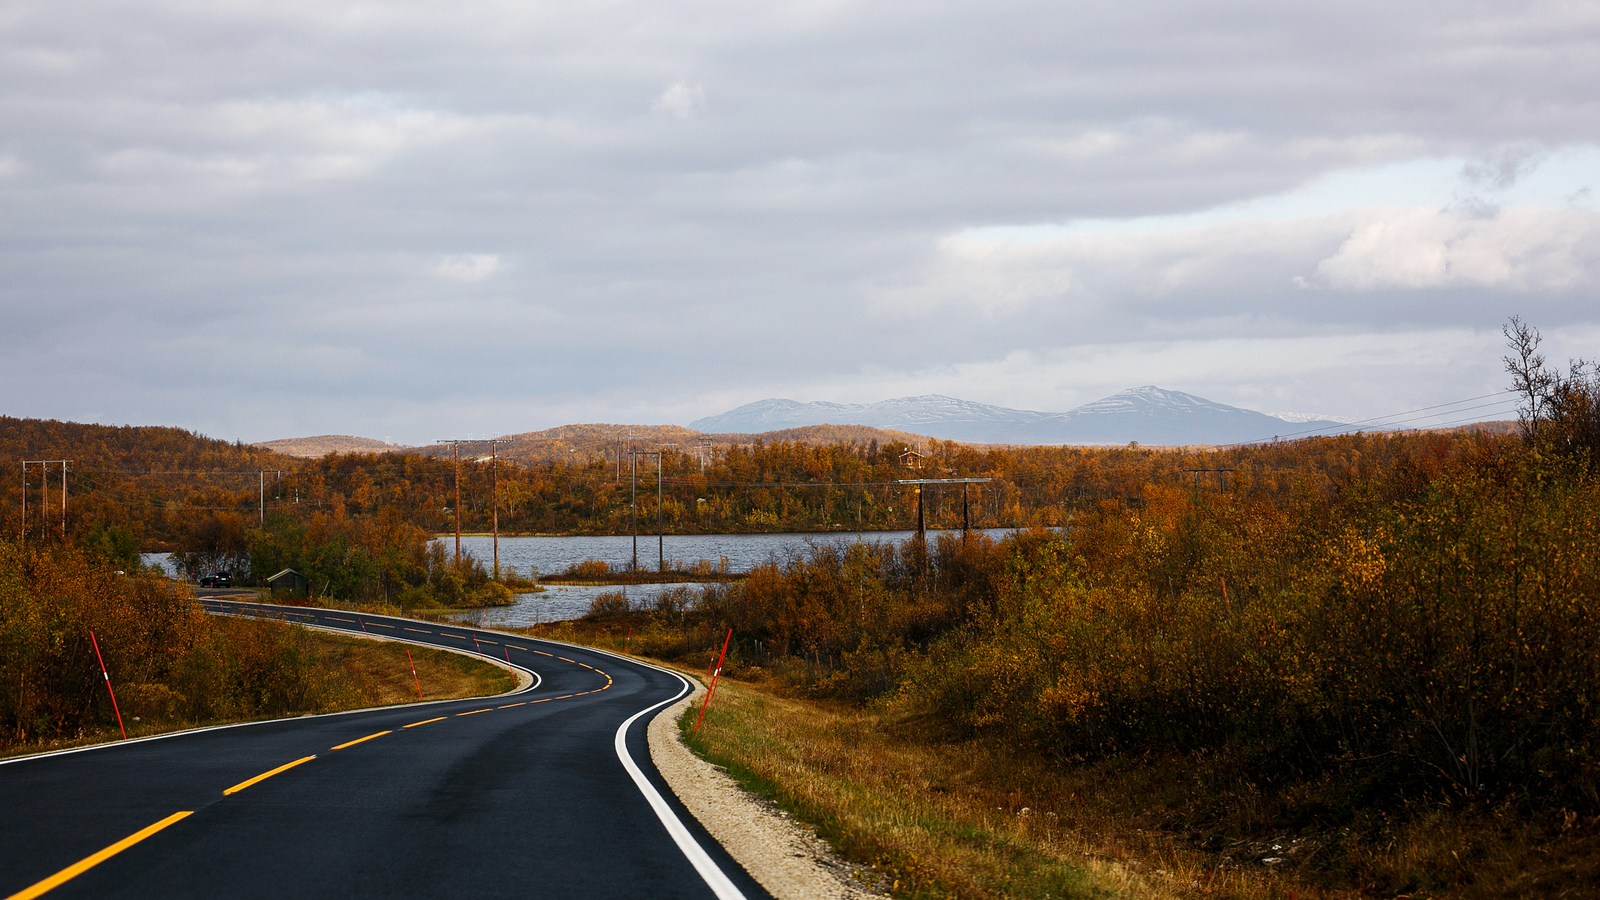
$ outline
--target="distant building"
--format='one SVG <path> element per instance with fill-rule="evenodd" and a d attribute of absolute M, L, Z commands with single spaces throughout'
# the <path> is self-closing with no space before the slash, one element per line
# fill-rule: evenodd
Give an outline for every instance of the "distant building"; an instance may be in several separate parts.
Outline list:
<path fill-rule="evenodd" d="M 287 568 L 267 579 L 267 585 L 274 595 L 283 594 L 298 597 L 305 597 L 308 593 L 308 581 L 304 576 L 291 568 Z"/>

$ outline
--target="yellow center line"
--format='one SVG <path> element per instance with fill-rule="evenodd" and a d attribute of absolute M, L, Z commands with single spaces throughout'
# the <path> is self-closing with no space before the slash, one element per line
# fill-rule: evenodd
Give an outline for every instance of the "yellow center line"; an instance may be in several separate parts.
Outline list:
<path fill-rule="evenodd" d="M 576 662 L 574 660 L 568 659 L 564 657 L 555 657 L 563 661 L 566 661 L 570 663 Z"/>
<path fill-rule="evenodd" d="M 486 708 L 455 714 L 458 716 L 465 716 L 489 711 L 493 710 Z"/>
<path fill-rule="evenodd" d="M 392 733 L 391 731 L 383 731 L 341 744 L 331 748 L 333 750 L 341 750 L 361 743 L 366 741 Z"/>
<path fill-rule="evenodd" d="M 531 705 L 537 703 L 549 702 L 550 700 L 556 698 L 544 698 L 537 700 L 527 702 Z"/>
<path fill-rule="evenodd" d="M 405 630 L 417 633 L 432 634 L 433 632 L 426 630 L 420 630 L 407 627 L 403 629 Z"/>
<path fill-rule="evenodd" d="M 275 775 L 297 766 L 315 759 L 315 754 L 286 764 L 247 780 L 227 789 L 223 792 L 225 796 L 234 794 Z"/>
<path fill-rule="evenodd" d="M 514 645 L 509 645 L 505 645 L 511 649 L 516 649 L 524 652 L 525 648 Z"/>
<path fill-rule="evenodd" d="M 549 657 L 554 655 L 543 651 L 536 650 L 532 650 L 532 652 Z"/>
<path fill-rule="evenodd" d="M 586 664 L 580 663 L 577 664 L 585 668 L 589 668 L 593 671 L 593 667 Z"/>
<path fill-rule="evenodd" d="M 479 643 L 490 645 L 497 645 L 497 643 L 481 639 L 479 639 Z"/>
<path fill-rule="evenodd" d="M 10 896 L 5 900 L 32 900 L 79 875 L 102 862 L 173 824 L 191 815 L 192 811 L 182 811 L 173 814 L 32 885 Z"/>
<path fill-rule="evenodd" d="M 403 726 L 405 728 L 409 728 L 440 721 L 447 717 L 437 717 L 427 720 L 421 721 Z"/>
<path fill-rule="evenodd" d="M 498 707 L 498 709 L 503 709 L 516 707 L 520 706 L 525 705 L 525 702 L 521 703 L 517 703 Z"/>
<path fill-rule="evenodd" d="M 367 623 L 372 627 L 379 627 L 393 629 L 394 626 L 375 622 L 373 623 Z"/>
<path fill-rule="evenodd" d="M 335 621 L 339 621 L 349 623 L 353 623 L 356 621 L 354 620 L 337 617 L 330 616 L 329 619 Z"/>
<path fill-rule="evenodd" d="M 439 633 L 439 636 L 448 637 L 465 640 L 468 637 L 464 635 L 459 635 L 443 633 Z"/>

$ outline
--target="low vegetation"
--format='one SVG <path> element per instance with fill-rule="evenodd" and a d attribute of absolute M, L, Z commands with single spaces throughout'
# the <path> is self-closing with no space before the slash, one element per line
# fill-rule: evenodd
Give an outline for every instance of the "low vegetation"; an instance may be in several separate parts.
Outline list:
<path fill-rule="evenodd" d="M 118 704 L 131 736 L 204 724 L 324 712 L 414 700 L 417 694 L 402 646 L 335 637 L 276 622 L 218 617 L 206 614 L 182 586 L 148 573 L 128 574 L 92 554 L 71 548 L 29 549 L 0 540 L 0 752 L 17 752 L 120 735 L 94 643 L 116 687 Z M 500 692 L 512 684 L 502 669 L 442 651 L 411 648 L 427 699 Z"/>

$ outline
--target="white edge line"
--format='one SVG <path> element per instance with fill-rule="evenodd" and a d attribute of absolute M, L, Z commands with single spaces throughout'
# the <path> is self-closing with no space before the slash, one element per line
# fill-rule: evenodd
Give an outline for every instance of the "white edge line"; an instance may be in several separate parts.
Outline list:
<path fill-rule="evenodd" d="M 619 661 L 662 672 L 678 679 L 683 687 L 675 696 L 636 712 L 619 727 L 614 742 L 614 747 L 622 764 L 681 851 L 720 900 L 747 900 L 743 894 L 722 871 L 689 832 L 675 813 L 641 771 L 628 752 L 625 745 L 627 731 L 634 722 L 649 713 L 676 702 L 692 690 L 688 678 L 678 672 L 631 657 L 598 648 L 545 638 L 531 638 L 531 640 L 575 649 L 614 658 Z"/>
<path fill-rule="evenodd" d="M 107 749 L 215 731 L 264 725 L 311 718 L 324 718 L 407 709 L 415 709 L 427 706 L 454 703 L 463 703 L 486 698 L 459 698 L 375 707 L 329 713 L 275 718 L 188 729 L 121 741 L 113 741 L 80 747 L 23 755 L 0 759 L 0 766 L 27 761 Z M 533 683 L 526 688 L 491 696 L 498 697 L 510 697 L 533 691 L 542 684 L 542 678 L 537 672 L 512 664 L 514 668 L 522 669 L 533 676 Z M 390 640 L 454 652 L 461 652 L 448 647 L 376 635 L 374 639 Z M 240 618 L 258 618 L 225 613 L 209 613 Z M 343 634 L 350 634 L 346 629 L 326 629 Z M 323 627 L 294 622 L 305 627 Z M 504 668 L 506 664 L 502 661 L 497 664 Z M 474 659 L 478 655 L 467 653 Z"/>
<path fill-rule="evenodd" d="M 628 729 L 637 720 L 653 711 L 677 701 L 690 690 L 690 684 L 683 676 L 669 670 L 662 669 L 680 680 L 683 688 L 673 697 L 636 712 L 619 727 L 614 742 L 615 749 L 622 764 L 681 851 L 719 900 L 746 900 L 742 893 L 716 864 L 692 835 L 635 763 L 625 746 Z"/>

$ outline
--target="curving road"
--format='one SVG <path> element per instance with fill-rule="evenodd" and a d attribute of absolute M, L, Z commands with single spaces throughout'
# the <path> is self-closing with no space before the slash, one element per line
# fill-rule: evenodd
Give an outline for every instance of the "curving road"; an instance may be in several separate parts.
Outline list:
<path fill-rule="evenodd" d="M 478 649 L 534 673 L 534 685 L 516 694 L 223 727 L 0 762 L 0 898 L 419 898 L 578 897 L 609 898 L 762 898 L 768 896 L 683 809 L 651 764 L 644 730 L 652 713 L 689 689 L 678 675 L 598 651 L 497 633 L 403 619 L 205 598 L 211 612 L 266 616 L 456 649 Z"/>

